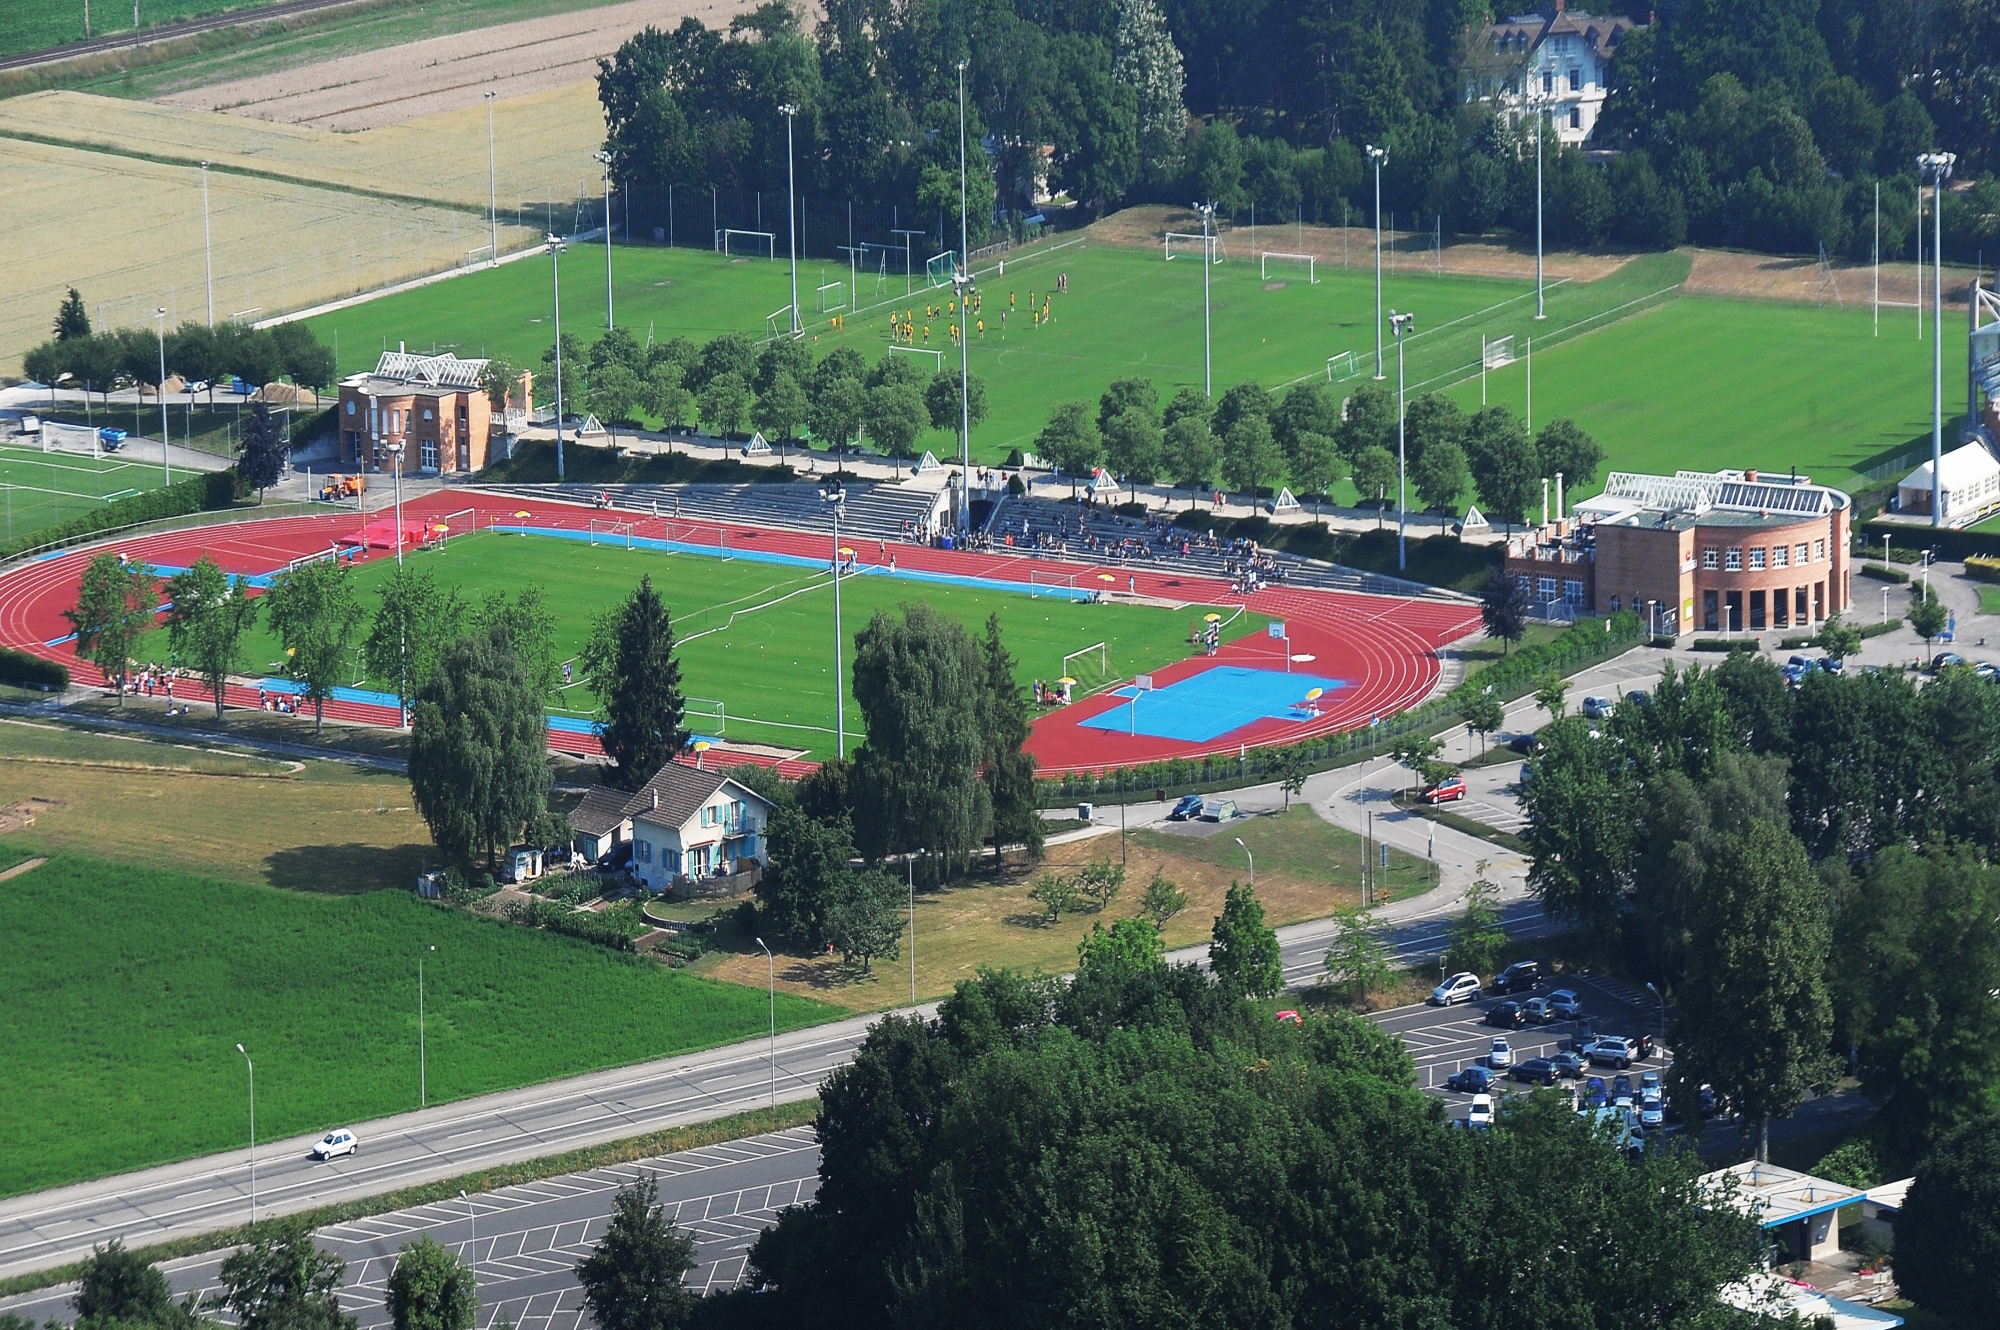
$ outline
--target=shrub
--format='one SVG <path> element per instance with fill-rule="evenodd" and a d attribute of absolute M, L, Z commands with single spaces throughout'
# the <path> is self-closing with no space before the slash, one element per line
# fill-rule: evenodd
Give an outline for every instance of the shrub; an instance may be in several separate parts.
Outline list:
<path fill-rule="evenodd" d="M 66 689 L 70 681 L 69 671 L 60 663 L 46 660 L 12 648 L 0 647 L 0 684 L 60 692 Z"/>
<path fill-rule="evenodd" d="M 1693 640 L 1689 648 L 1696 651 L 1717 652 L 1755 652 L 1760 644 L 1754 639 L 1728 638 L 1706 638 Z M 1810 638 L 1801 640 L 1801 645 Z"/>
<path fill-rule="evenodd" d="M 1970 555 L 1965 560 L 1966 572 L 1968 576 L 1977 580 L 1992 582 L 2000 582 L 2000 556 L 1980 555 Z"/>
<path fill-rule="evenodd" d="M 1909 582 L 1909 575 L 1901 570 L 1874 564 L 1862 564 L 1858 570 L 1863 576 L 1898 584 L 1905 584 Z"/>

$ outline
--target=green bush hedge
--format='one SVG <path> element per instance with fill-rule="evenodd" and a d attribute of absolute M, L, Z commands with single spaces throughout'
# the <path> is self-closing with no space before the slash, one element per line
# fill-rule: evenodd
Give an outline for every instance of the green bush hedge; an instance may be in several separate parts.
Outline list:
<path fill-rule="evenodd" d="M 1965 561 L 1967 575 L 1974 579 L 1989 582 L 2000 582 L 2000 557 L 1985 555 L 1971 555 Z"/>
<path fill-rule="evenodd" d="M 505 909 L 506 918 L 525 926 L 541 928 L 621 951 L 633 951 L 633 937 L 627 922 L 603 913 L 579 912 L 563 902 L 543 899 L 510 902 Z"/>
<path fill-rule="evenodd" d="M 193 476 L 170 485 L 105 503 L 76 519 L 30 533 L 0 546 L 0 559 L 9 557 L 29 549 L 49 548 L 76 543 L 102 532 L 145 522 L 231 507 L 238 497 L 234 469 Z"/>
<path fill-rule="evenodd" d="M 44 689 L 59 692 L 66 689 L 70 681 L 69 671 L 61 663 L 46 660 L 12 648 L 0 647 L 0 683 L 26 688 Z"/>
<path fill-rule="evenodd" d="M 1908 574 L 1900 570 L 1874 564 L 1863 564 L 1857 569 L 1862 576 L 1897 584 L 1907 584 L 1910 579 Z"/>
<path fill-rule="evenodd" d="M 1693 640 L 1690 644 L 1690 650 L 1712 652 L 1735 652 L 1740 651 L 1753 652 L 1759 649 L 1759 642 L 1755 639 L 1733 638 L 1705 638 Z"/>

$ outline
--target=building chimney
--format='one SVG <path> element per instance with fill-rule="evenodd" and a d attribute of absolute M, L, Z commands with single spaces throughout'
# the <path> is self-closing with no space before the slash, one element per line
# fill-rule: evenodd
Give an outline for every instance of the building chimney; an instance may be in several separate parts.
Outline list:
<path fill-rule="evenodd" d="M 1555 477 L 1556 497 L 1556 515 L 1559 522 L 1566 521 L 1566 508 L 1564 500 L 1564 478 L 1562 472 L 1557 472 Z"/>
<path fill-rule="evenodd" d="M 659 808 L 659 795 L 657 790 L 652 791 L 652 806 L 655 811 Z"/>
<path fill-rule="evenodd" d="M 1542 477 L 1542 484 L 1543 491 L 1542 498 L 1542 524 L 1545 528 L 1549 523 L 1550 518 L 1549 499 L 1549 481 L 1547 477 Z"/>
<path fill-rule="evenodd" d="M 406 342 L 399 338 L 399 354 L 406 354 Z"/>
<path fill-rule="evenodd" d="M 1759 477 L 1758 472 L 1754 469 L 1747 469 L 1745 473 L 1746 482 L 1754 484 L 1758 482 Z"/>

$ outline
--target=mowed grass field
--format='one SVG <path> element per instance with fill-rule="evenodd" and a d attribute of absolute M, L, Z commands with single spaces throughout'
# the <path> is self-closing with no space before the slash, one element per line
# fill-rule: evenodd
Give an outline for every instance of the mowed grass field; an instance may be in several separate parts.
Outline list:
<path fill-rule="evenodd" d="M 1085 688 L 1162 666 L 1189 655 L 1188 630 L 1205 606 L 1179 610 L 1151 606 L 1095 605 L 865 574 L 842 579 L 843 672 L 835 668 L 832 585 L 824 571 L 690 554 L 666 554 L 562 539 L 481 532 L 451 542 L 442 551 L 409 555 L 475 606 L 489 593 L 539 585 L 556 617 L 556 637 L 566 658 L 582 648 L 594 616 L 626 595 L 648 573 L 669 604 L 679 647 L 685 695 L 725 704 L 728 738 L 806 749 L 814 759 L 832 756 L 836 748 L 835 682 L 851 678 L 855 637 L 874 612 L 921 600 L 979 637 L 989 614 L 997 613 L 1022 683 L 1061 676 L 1064 655 L 1105 641 L 1108 675 L 1099 675 L 1096 657 L 1070 665 Z M 282 647 L 260 620 L 241 657 L 249 671 L 278 670 Z M 355 569 L 357 592 L 371 614 L 380 605 L 379 587 L 394 573 L 394 560 L 379 557 Z M 845 716 L 850 746 L 863 736 L 862 716 L 849 688 Z M 1264 617 L 1245 614 L 1229 622 L 1227 639 L 1263 630 Z M 155 631 L 141 646 L 141 657 L 165 660 L 169 648 L 164 631 Z M 566 696 L 564 709 L 586 713 L 594 704 L 581 681 Z M 703 718 L 690 716 L 690 725 L 700 731 Z"/>
<path fill-rule="evenodd" d="M 1513 335 L 1517 362 L 1488 376 L 1487 399 L 1528 408 L 1528 338 L 1535 338 L 1534 419 L 1571 416 L 1606 445 L 1609 469 L 1745 466 L 1801 469 L 1828 483 L 1853 484 L 1855 471 L 1918 434 L 1927 411 L 1930 346 L 1907 335 L 1874 337 L 1868 311 L 1683 295 L 1687 254 L 1640 255 L 1598 282 L 1557 282 L 1546 289 L 1547 319 L 1536 322 L 1532 282 L 1391 271 L 1384 276 L 1384 306 L 1416 314 L 1404 371 L 1412 391 L 1447 390 L 1469 408 L 1479 405 L 1480 340 Z M 983 273 L 985 337 L 973 336 L 969 364 L 987 380 L 992 415 L 974 431 L 974 455 L 989 463 L 1031 446 L 1055 401 L 1096 398 L 1114 377 L 1151 376 L 1166 399 L 1179 384 L 1202 384 L 1202 265 L 1189 259 L 1166 263 L 1159 251 L 1088 244 L 1012 257 L 1005 274 Z M 1374 272 L 1321 263 L 1317 285 L 1295 270 L 1263 280 L 1239 231 L 1230 258 L 1209 271 L 1214 389 L 1252 378 L 1273 389 L 1324 374 L 1327 357 L 1350 350 L 1373 376 Z M 340 336 L 344 372 L 368 367 L 386 341 L 536 363 L 553 336 L 549 265 L 539 258 L 327 315 L 313 322 L 323 341 Z M 613 258 L 618 322 L 660 341 L 679 334 L 701 341 L 730 329 L 763 335 L 766 315 L 790 299 L 787 263 L 723 258 L 710 252 L 619 246 Z M 942 306 L 945 293 L 862 277 L 858 310 L 838 332 L 823 318 L 807 325 L 818 354 L 844 341 L 873 361 L 887 352 L 890 311 Z M 604 331 L 601 257 L 571 251 L 565 329 L 592 340 Z M 800 263 L 801 303 L 846 270 L 815 260 Z M 1027 307 L 1066 273 L 1071 290 L 1052 300 L 1053 322 L 1033 328 Z M 953 356 L 941 315 L 927 345 Z M 1947 333 L 1946 361 L 1963 356 L 1963 328 Z M 1395 383 L 1395 343 L 1387 342 L 1385 372 Z M 997 317 L 1013 295 L 1016 305 L 1003 334 Z M 938 432 L 917 445 L 936 449 L 948 439 Z"/>
<path fill-rule="evenodd" d="M 0 519 L 0 531 L 7 542 L 84 515 L 87 510 L 101 505 L 108 499 L 160 486 L 165 481 L 161 467 L 110 457 L 99 459 L 85 455 L 60 452 L 45 453 L 38 448 L 0 446 L 0 504 L 4 504 L 4 519 Z"/>
<path fill-rule="evenodd" d="M 326 898 L 59 854 L 44 865 L 0 885 L 0 922 L 14 950 L 0 983 L 9 1036 L 1 1043 L 0 1194 L 12 1194 L 241 1145 L 246 1136 L 241 1042 L 257 1061 L 259 1137 L 270 1140 L 418 1107 L 417 956 L 424 954 L 428 1093 L 433 1103 L 747 1038 L 768 1029 L 767 995 L 752 988 L 714 982 L 580 942 L 429 905 L 403 889 Z M 779 1025 L 791 1029 L 839 1014 L 825 1005 L 787 994 L 776 1004 Z"/>

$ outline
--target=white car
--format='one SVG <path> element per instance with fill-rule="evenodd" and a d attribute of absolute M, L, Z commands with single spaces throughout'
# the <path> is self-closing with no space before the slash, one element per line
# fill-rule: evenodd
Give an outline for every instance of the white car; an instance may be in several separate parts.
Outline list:
<path fill-rule="evenodd" d="M 353 1156 L 358 1154 L 358 1139 L 351 1129 L 336 1129 L 329 1132 L 310 1149 L 311 1158 L 324 1161 L 343 1156 Z"/>
<path fill-rule="evenodd" d="M 1492 1038 L 1487 1061 L 1489 1067 L 1495 1070 L 1502 1070 L 1512 1067 L 1514 1060 L 1514 1055 L 1509 1042 L 1505 1036 Z"/>
<path fill-rule="evenodd" d="M 1466 971 L 1452 976 L 1435 988 L 1430 1000 L 1434 1005 L 1449 1006 L 1461 1002 L 1476 1000 L 1481 994 L 1481 982 L 1477 975 Z"/>
<path fill-rule="evenodd" d="M 1466 1123 L 1468 1129 L 1483 1129 L 1492 1127 L 1495 1118 L 1493 1097 L 1488 1094 L 1478 1094 L 1473 1097 Z"/>

